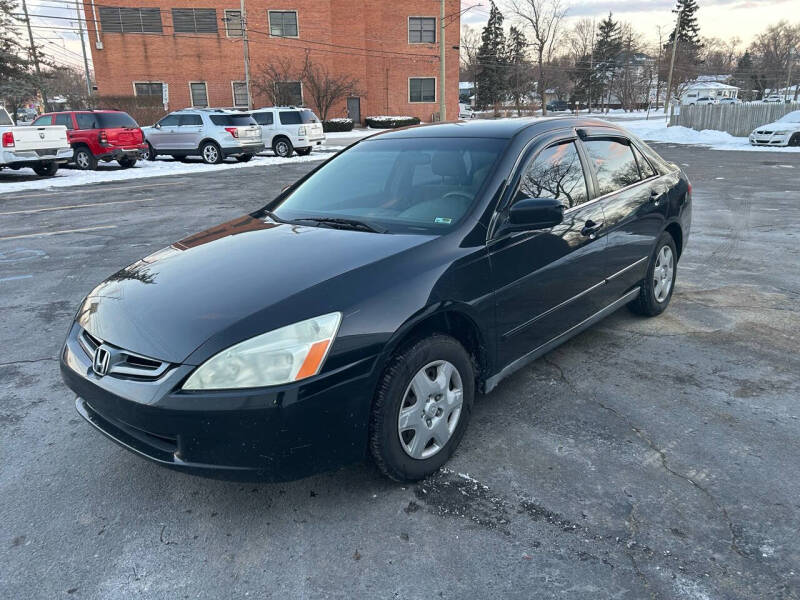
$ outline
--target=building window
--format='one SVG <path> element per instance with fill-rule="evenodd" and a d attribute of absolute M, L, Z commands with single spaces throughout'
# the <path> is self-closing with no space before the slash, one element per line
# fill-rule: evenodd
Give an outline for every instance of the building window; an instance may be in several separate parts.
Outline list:
<path fill-rule="evenodd" d="M 234 107 L 245 107 L 249 105 L 248 98 L 247 87 L 246 82 L 240 81 L 232 81 L 233 103 Z"/>
<path fill-rule="evenodd" d="M 227 37 L 243 37 L 242 29 L 241 10 L 224 10 L 225 17 L 224 20 L 225 21 L 226 33 Z"/>
<path fill-rule="evenodd" d="M 275 95 L 275 101 L 278 106 L 299 106 L 303 104 L 302 91 L 302 86 L 301 82 L 276 82 L 275 85 L 276 90 Z"/>
<path fill-rule="evenodd" d="M 428 78 L 409 78 L 409 102 L 414 103 L 431 103 L 436 101 L 436 79 L 432 77 Z"/>
<path fill-rule="evenodd" d="M 105 33 L 162 33 L 161 11 L 157 8 L 125 8 L 106 6 L 99 6 L 99 13 L 102 30 Z"/>
<path fill-rule="evenodd" d="M 436 39 L 436 17 L 409 17 L 408 23 L 409 32 L 408 30 L 409 43 L 435 43 Z"/>
<path fill-rule="evenodd" d="M 208 107 L 207 85 L 206 82 L 190 82 L 191 104 L 194 107 Z"/>
<path fill-rule="evenodd" d="M 268 15 L 271 35 L 279 37 L 298 37 L 298 20 L 296 11 L 275 11 L 269 10 Z"/>
<path fill-rule="evenodd" d="M 155 96 L 161 98 L 163 97 L 163 92 L 164 84 L 161 82 L 134 82 L 134 92 L 135 96 Z"/>
<path fill-rule="evenodd" d="M 216 9 L 182 9 L 172 8 L 173 29 L 175 33 L 215 33 L 218 31 L 217 24 Z"/>

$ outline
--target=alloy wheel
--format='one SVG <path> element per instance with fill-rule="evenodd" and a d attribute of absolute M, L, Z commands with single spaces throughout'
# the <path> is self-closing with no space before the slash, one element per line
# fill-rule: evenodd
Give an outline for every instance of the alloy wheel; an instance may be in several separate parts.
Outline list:
<path fill-rule="evenodd" d="M 90 165 L 90 161 L 88 153 L 84 151 L 78 151 L 75 156 L 75 161 L 77 165 L 80 169 L 88 169 Z"/>
<path fill-rule="evenodd" d="M 398 433 L 403 450 L 412 458 L 420 460 L 432 457 L 444 447 L 455 431 L 461 415 L 463 400 L 463 383 L 458 369 L 451 362 L 440 360 L 430 363 L 418 371 L 409 384 L 405 392 L 398 416 Z"/>
<path fill-rule="evenodd" d="M 287 156 L 289 151 L 288 144 L 283 141 L 279 141 L 275 147 L 275 152 L 278 156 L 285 157 Z"/>
<path fill-rule="evenodd" d="M 663 246 L 657 256 L 656 263 L 654 267 L 653 273 L 654 295 L 657 302 L 661 303 L 668 297 L 673 283 L 674 263 L 673 252 L 669 246 Z"/>
<path fill-rule="evenodd" d="M 203 149 L 203 158 L 209 163 L 213 163 L 217 162 L 219 153 L 216 147 L 211 144 L 207 144 Z"/>

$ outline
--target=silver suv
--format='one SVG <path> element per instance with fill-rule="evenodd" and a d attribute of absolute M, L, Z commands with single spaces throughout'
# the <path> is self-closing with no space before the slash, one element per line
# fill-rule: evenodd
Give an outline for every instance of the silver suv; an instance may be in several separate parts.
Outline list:
<path fill-rule="evenodd" d="M 252 116 L 261 127 L 265 145 L 272 148 L 276 155 L 282 157 L 290 157 L 295 150 L 298 155 L 304 156 L 310 154 L 313 148 L 324 144 L 326 140 L 322 124 L 314 112 L 309 109 L 290 106 L 286 107 L 266 107 L 252 111 Z"/>
<path fill-rule="evenodd" d="M 178 110 L 164 117 L 153 126 L 142 128 L 147 144 L 145 159 L 154 160 L 159 155 L 169 155 L 178 160 L 182 160 L 189 156 L 200 156 L 207 164 L 220 164 L 227 156 L 233 156 L 240 162 L 247 162 L 257 153 L 265 149 L 260 128 L 249 113 L 219 109 L 195 109 Z"/>

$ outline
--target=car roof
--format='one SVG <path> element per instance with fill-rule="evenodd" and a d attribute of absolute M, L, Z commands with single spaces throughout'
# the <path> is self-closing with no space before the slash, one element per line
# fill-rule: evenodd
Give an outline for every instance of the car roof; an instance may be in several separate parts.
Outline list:
<path fill-rule="evenodd" d="M 492 120 L 482 119 L 415 126 L 394 130 L 387 131 L 379 135 L 380 139 L 420 137 L 467 137 L 508 139 L 512 138 L 524 130 L 530 129 L 535 134 L 572 127 L 581 127 L 600 126 L 618 129 L 613 123 L 585 117 L 560 116 L 558 117 L 530 118 L 513 118 Z"/>

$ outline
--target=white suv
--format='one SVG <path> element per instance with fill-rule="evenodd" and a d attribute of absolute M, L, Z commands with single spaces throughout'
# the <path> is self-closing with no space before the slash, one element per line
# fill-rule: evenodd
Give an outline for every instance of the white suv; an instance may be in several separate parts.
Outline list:
<path fill-rule="evenodd" d="M 267 147 L 271 147 L 277 156 L 288 157 L 295 151 L 302 156 L 309 155 L 314 147 L 323 145 L 326 140 L 322 124 L 317 116 L 310 109 L 294 107 L 266 107 L 252 111 L 252 116 L 261 127 L 263 140 Z"/>
<path fill-rule="evenodd" d="M 265 148 L 260 128 L 249 113 L 219 109 L 201 109 L 195 108 L 176 111 L 164 117 L 153 126 L 142 128 L 147 143 L 146 158 L 153 161 L 160 154 L 172 155 L 176 159 L 181 160 L 188 156 L 200 156 L 207 164 L 220 164 L 227 156 L 233 156 L 240 162 L 247 162 L 256 154 Z"/>

